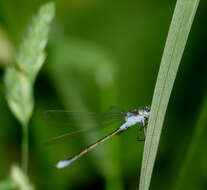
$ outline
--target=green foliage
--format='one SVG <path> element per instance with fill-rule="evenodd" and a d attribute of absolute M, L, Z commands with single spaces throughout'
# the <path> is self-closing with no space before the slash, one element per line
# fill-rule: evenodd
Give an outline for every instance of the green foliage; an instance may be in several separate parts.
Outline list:
<path fill-rule="evenodd" d="M 11 170 L 11 172 L 10 176 L 12 185 L 15 189 L 22 190 L 34 190 L 34 188 L 30 183 L 28 178 L 19 167 L 15 166 L 13 166 Z"/>
<path fill-rule="evenodd" d="M 0 182 L 0 189 L 3 190 L 34 190 L 34 188 L 30 183 L 28 178 L 22 170 L 17 166 L 12 166 L 9 178 L 6 180 Z"/>
<path fill-rule="evenodd" d="M 23 42 L 21 45 L 20 50 L 16 57 L 16 63 L 15 67 L 8 68 L 5 75 L 5 81 L 7 100 L 10 107 L 12 111 L 16 118 L 20 121 L 23 126 L 27 125 L 32 113 L 33 107 L 33 99 L 32 95 L 33 83 L 37 74 L 43 63 L 45 59 L 45 54 L 44 49 L 47 42 L 48 37 L 49 25 L 52 20 L 54 16 L 54 6 L 53 2 L 48 4 L 41 7 L 37 16 L 35 17 Z"/>
<path fill-rule="evenodd" d="M 148 127 L 146 139 L 143 156 L 143 160 L 141 172 L 140 185 L 140 190 L 145 190 L 149 189 L 151 178 L 152 173 L 156 156 L 161 133 L 165 115 L 170 96 L 177 72 L 183 53 L 191 27 L 199 2 L 199 0 L 178 0 L 175 9 L 172 20 L 167 39 L 161 62 L 160 69 L 158 75 L 153 97 L 151 109 L 151 114 Z"/>
<path fill-rule="evenodd" d="M 38 15 L 33 19 L 32 25 L 31 25 L 27 34 L 22 44 L 21 45 L 20 50 L 17 56 L 16 61 L 17 67 L 30 78 L 31 81 L 33 82 L 44 61 L 46 56 L 44 50 L 45 47 L 47 43 L 50 24 L 54 16 L 55 7 L 54 3 L 48 3 L 40 8 Z"/>
<path fill-rule="evenodd" d="M 32 112 L 33 106 L 32 87 L 31 82 L 27 76 L 23 73 L 14 68 L 10 67 L 6 70 L 5 79 L 5 81 L 6 91 L 8 103 L 13 113 L 23 126 L 27 125 L 27 124 Z"/>
<path fill-rule="evenodd" d="M 34 19 L 24 40 L 16 57 L 15 64 L 13 67 L 8 67 L 5 74 L 5 86 L 7 101 L 12 112 L 21 124 L 23 128 L 22 147 L 22 166 L 25 172 L 27 171 L 28 163 L 28 122 L 32 114 L 34 102 L 33 97 L 33 84 L 37 74 L 44 62 L 45 58 L 45 54 L 44 49 L 46 45 L 48 38 L 49 27 L 52 20 L 54 16 L 55 8 L 54 3 L 48 3 L 40 8 L 38 15 Z"/>
<path fill-rule="evenodd" d="M 115 190 L 126 189 L 137 189 L 144 142 L 136 142 L 137 130 L 136 125 L 125 132 L 116 136 L 92 151 L 69 167 L 59 171 L 54 167 L 58 160 L 69 157 L 110 132 L 119 125 L 109 126 L 91 133 L 83 134 L 76 138 L 64 140 L 51 146 L 44 146 L 45 142 L 52 137 L 85 127 L 76 116 L 70 123 L 53 120 L 49 121 L 42 119 L 43 111 L 49 109 L 68 109 L 78 111 L 95 111 L 100 112 L 108 110 L 112 106 L 119 107 L 125 111 L 151 104 L 154 87 L 168 28 L 176 1 L 169 0 L 163 1 L 114 1 L 56 1 L 57 11 L 54 24 L 50 34 L 50 41 L 47 47 L 47 59 L 40 76 L 35 80 L 40 64 L 33 65 L 21 63 L 23 59 L 28 60 L 30 56 L 20 56 L 20 49 L 13 57 L 16 43 L 29 54 L 36 54 L 41 60 L 45 59 L 45 53 L 37 50 L 32 51 L 19 40 L 23 37 L 26 44 L 31 43 L 36 44 L 25 30 L 25 25 L 31 22 L 31 17 L 41 5 L 43 1 L 36 1 L 20 0 L 18 1 L 0 1 L 0 63 L 3 69 L 12 63 L 12 59 L 16 58 L 15 65 L 7 70 L 5 75 L 15 73 L 9 80 L 27 82 L 33 89 L 27 89 L 27 95 L 22 93 L 25 89 L 20 85 L 9 84 L 10 88 L 22 89 L 17 96 L 10 90 L 8 95 L 22 103 L 21 97 L 33 100 L 33 94 L 35 90 L 35 108 L 32 113 L 32 119 L 29 123 L 30 137 L 30 156 L 29 177 L 36 189 L 64 190 L 69 189 L 111 189 Z M 199 7 L 196 21 L 193 26 L 177 76 L 167 113 L 156 163 L 151 183 L 151 188 L 160 190 L 170 189 L 179 177 L 180 169 L 185 166 L 185 156 L 188 151 L 188 146 L 194 138 L 194 124 L 201 107 L 201 98 L 206 87 L 206 70 L 205 39 L 207 35 L 205 10 L 207 6 L 206 1 L 202 1 Z M 11 114 L 4 98 L 0 98 L 0 156 L 0 177 L 0 189 L 10 188 L 12 184 L 7 174 L 12 163 L 19 162 L 21 147 L 20 141 L 21 135 L 17 123 Z M 182 181 L 182 186 L 189 190 L 200 189 L 205 189 L 207 172 L 207 157 L 205 132 L 202 137 L 191 162 L 187 174 Z M 27 131 L 28 127 L 24 127 L 23 135 L 25 141 L 23 150 L 27 150 Z M 32 109 L 32 102 L 30 101 L 31 108 L 22 106 L 17 108 L 22 112 Z M 21 116 L 22 124 L 26 117 L 31 118 L 30 110 L 25 117 Z M 4 96 L 1 89 L 3 85 L 0 81 L 0 97 Z M 95 119 L 90 127 L 98 126 Z M 40 62 L 35 58 L 31 59 L 35 62 Z M 34 29 L 32 34 L 37 35 Z M 8 181 L 2 181 L 5 177 Z M 10 49 L 9 44 L 14 46 Z"/>

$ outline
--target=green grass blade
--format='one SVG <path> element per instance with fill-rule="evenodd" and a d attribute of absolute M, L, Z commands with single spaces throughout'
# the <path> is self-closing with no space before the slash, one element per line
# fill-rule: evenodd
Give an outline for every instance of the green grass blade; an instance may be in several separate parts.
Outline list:
<path fill-rule="evenodd" d="M 175 8 L 167 39 L 164 50 L 158 75 L 153 97 L 151 109 L 151 115 L 149 121 L 148 129 L 144 149 L 143 158 L 141 171 L 140 184 L 139 188 L 142 190 L 146 190 L 149 189 L 153 168 L 157 152 L 160 137 L 166 111 L 170 96 L 176 76 L 177 72 L 183 53 L 191 27 L 199 2 L 199 0 L 178 0 Z"/>

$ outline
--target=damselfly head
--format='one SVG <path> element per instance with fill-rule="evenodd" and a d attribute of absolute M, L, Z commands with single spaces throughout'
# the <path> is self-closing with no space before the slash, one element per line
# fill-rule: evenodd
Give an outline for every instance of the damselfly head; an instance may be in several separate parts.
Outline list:
<path fill-rule="evenodd" d="M 150 112 L 150 107 L 148 106 L 143 107 L 139 108 L 138 112 L 140 116 L 141 115 L 145 117 L 145 118 L 149 118 Z"/>

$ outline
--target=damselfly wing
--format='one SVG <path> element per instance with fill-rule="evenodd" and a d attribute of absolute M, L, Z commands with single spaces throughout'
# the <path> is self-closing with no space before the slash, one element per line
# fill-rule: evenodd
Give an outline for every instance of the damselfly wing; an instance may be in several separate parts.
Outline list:
<path fill-rule="evenodd" d="M 108 111 L 104 112 L 85 112 L 66 110 L 46 110 L 42 117 L 43 119 L 48 121 L 52 125 L 60 126 L 64 125 L 65 127 L 65 132 L 54 137 L 48 140 L 47 144 L 51 144 L 55 143 L 59 141 L 65 141 L 65 139 L 70 139 L 74 137 L 79 137 L 79 135 L 89 132 L 91 132 L 102 129 L 107 127 L 107 128 L 111 127 L 111 125 L 115 124 L 119 124 L 124 121 L 127 114 L 127 113 L 116 107 L 111 107 Z"/>

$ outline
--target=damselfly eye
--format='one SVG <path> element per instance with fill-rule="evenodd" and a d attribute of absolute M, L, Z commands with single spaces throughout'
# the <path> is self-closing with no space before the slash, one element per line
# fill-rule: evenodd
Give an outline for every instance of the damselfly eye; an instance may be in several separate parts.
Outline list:
<path fill-rule="evenodd" d="M 150 112 L 150 106 L 145 106 L 144 109 L 145 111 Z"/>

